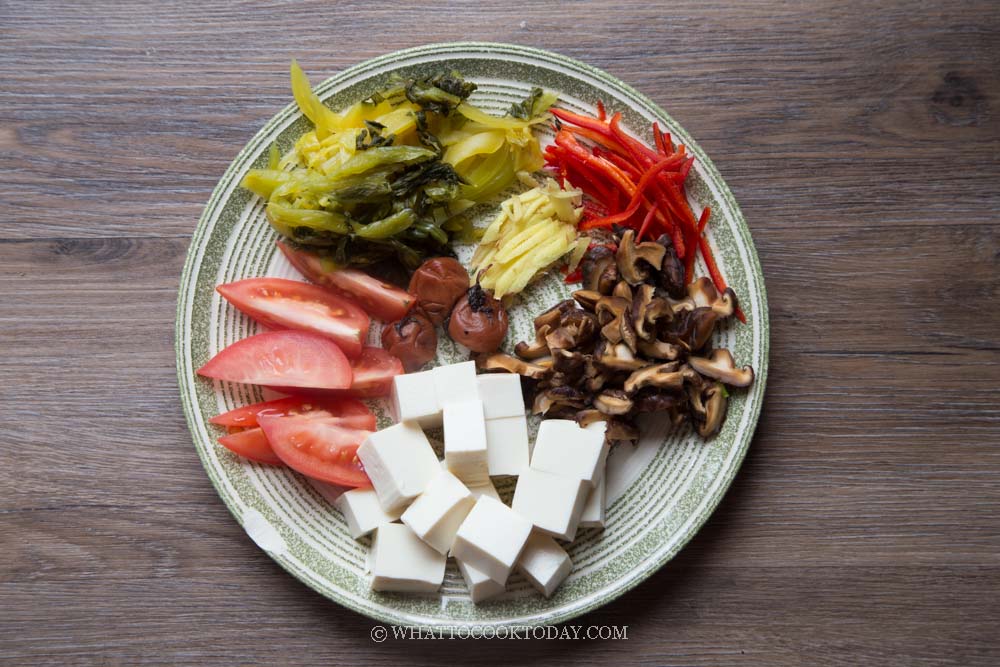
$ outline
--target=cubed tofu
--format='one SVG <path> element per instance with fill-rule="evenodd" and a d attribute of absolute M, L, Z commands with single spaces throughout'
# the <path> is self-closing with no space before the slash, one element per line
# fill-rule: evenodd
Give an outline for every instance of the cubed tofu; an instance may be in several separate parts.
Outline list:
<path fill-rule="evenodd" d="M 600 480 L 589 493 L 580 518 L 579 527 L 604 527 L 606 514 L 606 483 L 606 462 L 605 464 L 605 473 L 601 475 Z M 589 431 L 605 434 L 607 425 L 606 421 L 596 421 L 583 428 Z"/>
<path fill-rule="evenodd" d="M 513 510 L 532 523 L 538 531 L 562 540 L 571 541 L 575 537 L 584 503 L 591 487 L 583 480 L 528 468 L 521 475 L 518 479 L 513 498 L 512 505 Z"/>
<path fill-rule="evenodd" d="M 530 536 L 518 562 L 517 567 L 538 591 L 548 599 L 572 570 L 572 562 L 566 551 L 550 537 L 536 532 Z"/>
<path fill-rule="evenodd" d="M 477 376 L 479 398 L 484 402 L 484 415 L 487 420 L 521 416 L 525 416 L 525 411 L 520 376 L 512 373 L 491 373 Z"/>
<path fill-rule="evenodd" d="M 402 513 L 401 520 L 421 539 L 442 554 L 447 554 L 451 547 L 456 533 L 477 500 L 465 485 L 450 472 L 441 471 L 428 486 L 422 494 Z"/>
<path fill-rule="evenodd" d="M 431 371 L 434 382 L 435 392 L 438 402 L 442 407 L 449 402 L 470 400 L 479 398 L 478 385 L 476 378 L 475 362 L 469 361 L 449 365 L 436 367 Z"/>
<path fill-rule="evenodd" d="M 438 460 L 429 442 L 417 423 L 408 421 L 397 424 L 369 435 L 357 451 L 357 456 L 363 464 L 383 509 L 388 513 L 402 508 L 419 495 L 440 471 Z"/>
<path fill-rule="evenodd" d="M 484 496 L 484 495 L 495 499 L 499 501 L 501 499 L 492 481 L 488 480 L 481 484 L 471 486 L 467 487 L 477 501 L 479 497 Z"/>
<path fill-rule="evenodd" d="M 357 539 L 368 534 L 383 524 L 392 522 L 398 519 L 401 513 L 400 508 L 390 512 L 383 510 L 379 502 L 377 495 L 373 489 L 367 488 L 363 489 L 352 489 L 341 494 L 334 503 L 344 516 L 352 538 Z"/>
<path fill-rule="evenodd" d="M 580 516 L 579 527 L 598 527 L 602 528 L 605 526 L 606 506 L 606 478 L 602 476 L 599 482 L 592 488 L 590 488 Z"/>
<path fill-rule="evenodd" d="M 391 409 L 397 422 L 410 421 L 415 421 L 422 427 L 426 428 L 437 427 L 441 426 L 441 406 L 437 398 L 432 370 L 421 372 L 397 375 L 393 379 L 393 385 L 391 399 Z"/>
<path fill-rule="evenodd" d="M 608 451 L 603 434 L 595 430 L 582 429 L 574 421 L 554 419 L 541 422 L 531 458 L 531 468 L 583 480 L 593 487 L 603 474 Z"/>
<path fill-rule="evenodd" d="M 455 401 L 444 404 L 443 412 L 444 430 L 444 451 L 448 469 L 467 485 L 480 485 L 489 480 L 488 457 L 485 422 L 482 401 L 475 400 Z"/>
<path fill-rule="evenodd" d="M 505 583 L 531 532 L 532 524 L 501 502 L 487 496 L 481 496 L 459 529 L 452 547 L 452 555 L 467 565 L 481 571 L 498 583 Z"/>
<path fill-rule="evenodd" d="M 414 592 L 436 592 L 443 581 L 446 563 L 446 557 L 425 543 L 408 527 L 402 524 L 391 523 L 381 525 L 376 531 L 370 560 L 372 573 L 371 589 L 377 591 Z"/>
<path fill-rule="evenodd" d="M 465 564 L 464 562 L 456 560 L 459 570 L 463 577 L 467 585 L 472 601 L 476 604 L 497 596 L 505 591 L 505 585 L 490 578 L 486 573 Z"/>
<path fill-rule="evenodd" d="M 528 467 L 530 458 L 527 420 L 525 414 L 515 416 L 491 419 L 486 420 L 486 431 L 488 462 L 489 475 L 519 475 L 523 469 Z"/>

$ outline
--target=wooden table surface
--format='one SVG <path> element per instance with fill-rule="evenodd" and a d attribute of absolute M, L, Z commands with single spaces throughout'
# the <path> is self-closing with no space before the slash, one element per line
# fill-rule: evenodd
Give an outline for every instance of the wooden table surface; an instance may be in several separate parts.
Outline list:
<path fill-rule="evenodd" d="M 999 664 L 1000 646 L 1000 6 L 995 2 L 765 3 L 670 2 L 504 3 L 501 9 L 473 3 L 367 2 L 1 2 L 0 13 L 0 393 L 0 665 L 28 665 L 462 664 L 656 665 Z M 213 186 L 237 151 L 289 98 L 287 63 L 297 57 L 317 79 L 372 56 L 422 43 L 465 39 L 510 42 L 549 48 L 595 65 L 647 92 L 691 132 L 714 159 L 746 213 L 764 268 L 771 307 L 771 368 L 764 412 L 744 467 L 716 514 L 679 557 L 641 586 L 579 623 L 628 625 L 627 641 L 371 642 L 372 622 L 320 597 L 286 574 L 248 539 L 217 497 L 193 449 L 179 403 L 172 344 L 177 282 L 191 233 Z"/>

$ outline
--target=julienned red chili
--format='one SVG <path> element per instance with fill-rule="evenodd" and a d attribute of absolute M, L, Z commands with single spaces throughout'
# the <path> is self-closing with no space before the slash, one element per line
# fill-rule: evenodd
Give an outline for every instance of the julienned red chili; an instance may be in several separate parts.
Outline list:
<path fill-rule="evenodd" d="M 582 190 L 594 203 L 586 205 L 580 228 L 584 230 L 619 225 L 637 230 L 636 242 L 665 233 L 672 239 L 678 257 L 684 262 L 686 281 L 692 282 L 696 256 L 700 251 L 716 289 L 722 294 L 727 286 L 704 235 L 711 213 L 709 206 L 696 218 L 687 201 L 685 183 L 694 162 L 694 156 L 688 154 L 684 145 L 675 145 L 670 134 L 662 132 L 655 121 L 652 125 L 655 148 L 651 148 L 625 132 L 621 125 L 621 113 L 615 113 L 608 117 L 603 104 L 599 102 L 596 117 L 558 109 L 549 110 L 561 123 L 557 129 L 555 143 L 545 150 L 546 165 L 561 179 Z M 736 313 L 741 322 L 747 322 L 744 313 L 737 308 Z M 578 139 L 588 140 L 592 146 L 582 145 Z"/>

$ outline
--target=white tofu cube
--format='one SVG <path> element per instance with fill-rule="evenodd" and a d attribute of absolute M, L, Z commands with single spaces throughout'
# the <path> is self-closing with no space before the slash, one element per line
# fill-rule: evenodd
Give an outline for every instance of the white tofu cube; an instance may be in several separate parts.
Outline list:
<path fill-rule="evenodd" d="M 479 398 L 484 402 L 484 415 L 487 420 L 519 416 L 525 416 L 525 409 L 522 392 L 520 375 L 510 373 L 491 373 L 477 376 Z"/>
<path fill-rule="evenodd" d="M 456 561 L 459 569 L 468 587 L 472 601 L 476 604 L 496 596 L 504 592 L 505 588 L 504 584 L 498 582 L 490 578 L 486 573 L 467 565 L 461 561 Z"/>
<path fill-rule="evenodd" d="M 522 572 L 535 588 L 548 598 L 569 574 L 572 568 L 572 562 L 567 552 L 550 537 L 534 532 L 529 538 L 517 565 L 518 569 Z"/>
<path fill-rule="evenodd" d="M 513 510 L 532 523 L 537 530 L 562 540 L 571 541 L 575 536 L 584 504 L 590 488 L 584 480 L 527 468 L 518 479 L 512 503 Z"/>
<path fill-rule="evenodd" d="M 432 547 L 443 554 L 447 554 L 452 545 L 456 532 L 477 501 L 466 486 L 450 472 L 442 471 L 434 479 L 425 490 L 403 513 L 401 519 L 419 537 Z"/>
<path fill-rule="evenodd" d="M 452 554 L 467 565 L 483 572 L 499 583 L 505 583 L 511 569 L 517 561 L 531 532 L 532 524 L 501 502 L 486 496 L 481 496 L 459 529 L 452 547 Z"/>
<path fill-rule="evenodd" d="M 487 496 L 502 502 L 500 497 L 492 481 L 488 480 L 485 483 L 471 486 L 468 487 L 473 496 L 476 500 L 483 495 Z"/>
<path fill-rule="evenodd" d="M 580 428 L 573 420 L 555 420 L 541 421 L 531 459 L 531 467 L 535 469 L 584 480 L 592 487 L 603 475 L 608 449 L 602 432 Z"/>
<path fill-rule="evenodd" d="M 446 557 L 426 544 L 405 525 L 390 523 L 379 526 L 372 544 L 371 563 L 372 574 L 371 589 L 377 591 L 416 592 L 432 592 L 437 591 L 443 581 L 446 563 Z"/>
<path fill-rule="evenodd" d="M 489 476 L 486 431 L 482 402 L 476 399 L 444 404 L 443 412 L 444 430 L 444 451 L 448 469 L 468 485 L 479 485 L 488 480 Z"/>
<path fill-rule="evenodd" d="M 528 467 L 530 458 L 527 420 L 524 414 L 516 416 L 492 419 L 486 420 L 486 434 L 488 453 L 488 467 L 490 475 L 519 475 L 523 469 Z"/>
<path fill-rule="evenodd" d="M 333 504 L 343 514 L 352 537 L 356 539 L 368 534 L 383 524 L 392 522 L 398 519 L 401 513 L 399 509 L 388 512 L 382 509 L 374 489 L 352 489 L 341 494 Z"/>
<path fill-rule="evenodd" d="M 369 435 L 357 451 L 357 455 L 363 464 L 383 509 L 388 512 L 400 509 L 417 497 L 440 471 L 438 460 L 424 433 L 415 422 L 403 422 Z"/>
<path fill-rule="evenodd" d="M 396 422 L 415 421 L 424 428 L 436 427 L 441 425 L 441 407 L 436 395 L 433 371 L 420 372 L 398 375 L 394 377 L 391 399 L 391 408 Z"/>
<path fill-rule="evenodd" d="M 590 489 L 586 499 L 580 516 L 579 527 L 598 527 L 602 528 L 605 526 L 606 506 L 606 478 L 602 476 L 599 482 L 594 487 Z"/>
<path fill-rule="evenodd" d="M 600 476 L 600 480 L 589 493 L 582 512 L 579 527 L 604 527 L 606 514 L 606 473 Z M 586 426 L 584 430 L 605 434 L 607 426 L 607 421 L 597 421 Z"/>
<path fill-rule="evenodd" d="M 469 361 L 456 364 L 436 367 L 431 371 L 434 383 L 435 392 L 438 402 L 442 407 L 449 402 L 470 400 L 479 398 L 478 385 L 476 378 L 475 362 Z"/>

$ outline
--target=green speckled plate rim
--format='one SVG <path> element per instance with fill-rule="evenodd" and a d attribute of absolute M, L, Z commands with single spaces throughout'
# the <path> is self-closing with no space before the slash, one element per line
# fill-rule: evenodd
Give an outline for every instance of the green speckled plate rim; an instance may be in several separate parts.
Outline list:
<path fill-rule="evenodd" d="M 710 159 L 692 138 L 683 136 L 687 147 L 698 159 L 700 168 L 710 180 L 735 217 L 736 228 L 748 255 L 750 267 L 758 287 L 756 294 L 762 307 L 754 315 L 760 318 L 761 334 L 760 366 L 751 395 L 753 411 L 724 479 L 672 548 L 643 563 L 643 567 L 632 571 L 627 579 L 618 580 L 618 586 L 609 589 L 584 604 L 540 616 L 527 624 L 553 624 L 567 621 L 593 610 L 624 594 L 649 577 L 679 552 L 705 523 L 727 491 L 744 458 L 758 421 L 766 385 L 769 353 L 769 317 L 762 269 L 746 222 L 732 194 Z M 298 112 L 293 102 L 268 121 L 234 158 L 214 190 L 198 222 L 181 276 L 175 332 L 176 361 L 182 405 L 195 446 L 212 483 L 237 522 L 245 527 L 242 515 L 216 477 L 198 441 L 194 407 L 187 391 L 189 381 L 184 368 L 187 361 L 184 348 L 185 298 L 186 289 L 198 264 L 196 248 L 203 235 L 210 230 L 212 216 L 235 174 L 273 128 Z M 456 42 L 420 46 L 394 52 L 362 62 L 324 81 L 316 89 L 325 90 L 349 80 L 361 72 L 398 60 L 424 56 L 447 56 L 456 52 L 476 52 L 487 54 L 518 56 L 537 60 L 539 65 L 553 64 L 588 75 L 620 93 L 641 103 L 648 110 L 677 128 L 681 128 L 661 107 L 639 91 L 601 70 L 569 57 L 536 48 L 490 42 Z M 414 618 L 370 609 L 320 588 L 284 559 L 264 550 L 283 568 L 315 591 L 361 614 L 386 623 L 411 624 Z M 439 623 L 440 627 L 478 625 L 483 624 L 458 622 L 453 624 Z M 506 623 L 493 621 L 484 624 L 502 625 Z"/>

